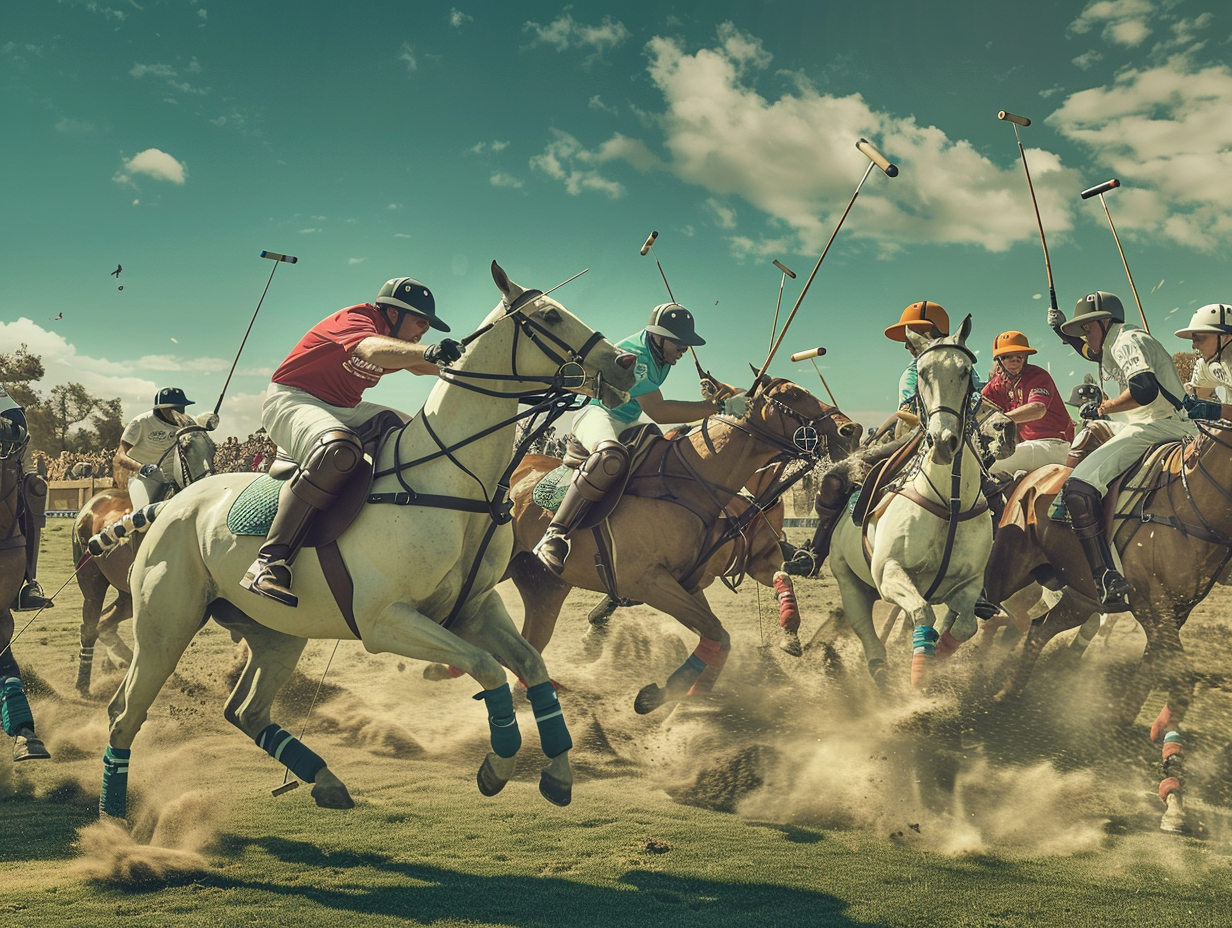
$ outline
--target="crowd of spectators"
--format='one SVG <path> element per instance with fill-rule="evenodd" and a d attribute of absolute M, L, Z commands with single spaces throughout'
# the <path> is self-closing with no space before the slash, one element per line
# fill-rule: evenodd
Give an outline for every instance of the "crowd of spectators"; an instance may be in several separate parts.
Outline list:
<path fill-rule="evenodd" d="M 113 461 L 116 451 L 112 449 L 86 453 L 61 452 L 58 457 L 51 457 L 41 451 L 34 453 L 33 462 L 39 473 L 50 481 L 63 481 L 89 479 L 106 480 L 113 478 Z M 262 428 L 242 442 L 236 436 L 230 436 L 216 446 L 214 469 L 215 473 L 238 472 L 267 472 L 272 462 L 277 448 Z"/>
<path fill-rule="evenodd" d="M 276 446 L 262 427 L 242 442 L 235 436 L 231 436 L 217 446 L 213 470 L 217 473 L 248 472 L 267 472 L 273 461 L 276 450 Z"/>

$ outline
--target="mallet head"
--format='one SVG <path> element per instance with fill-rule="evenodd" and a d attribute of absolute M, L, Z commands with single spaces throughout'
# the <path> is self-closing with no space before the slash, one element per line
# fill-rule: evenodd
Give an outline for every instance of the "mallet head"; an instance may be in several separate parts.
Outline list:
<path fill-rule="evenodd" d="M 1081 199 L 1087 199 L 1096 196 L 1120 186 L 1120 181 L 1116 177 L 1086 190 L 1081 193 Z"/>
<path fill-rule="evenodd" d="M 812 359 L 826 354 L 826 350 L 823 346 L 795 353 L 790 356 L 790 361 L 797 362 Z"/>
<path fill-rule="evenodd" d="M 1013 114 L 1006 111 L 998 111 L 998 120 L 1007 121 L 1025 127 L 1030 125 L 1031 121 L 1029 118 Z"/>
<path fill-rule="evenodd" d="M 293 263 L 297 263 L 297 257 L 261 250 L 260 257 L 280 262 Z"/>
<path fill-rule="evenodd" d="M 640 255 L 644 256 L 648 253 L 659 233 L 656 231 L 652 231 L 652 232 L 645 242 L 640 251 Z"/>
<path fill-rule="evenodd" d="M 856 147 L 884 172 L 888 177 L 895 177 L 899 173 L 899 169 L 895 164 L 891 163 L 865 138 L 860 138 L 856 144 Z"/>
<path fill-rule="evenodd" d="M 785 274 L 793 279 L 795 279 L 797 275 L 775 258 L 772 263 Z"/>

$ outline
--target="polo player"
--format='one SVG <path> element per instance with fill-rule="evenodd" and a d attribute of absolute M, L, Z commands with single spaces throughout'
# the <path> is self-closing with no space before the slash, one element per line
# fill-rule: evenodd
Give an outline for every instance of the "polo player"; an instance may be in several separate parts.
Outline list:
<path fill-rule="evenodd" d="M 1232 404 L 1222 402 L 1232 395 L 1232 357 L 1225 354 L 1232 345 L 1232 304 L 1214 303 L 1202 307 L 1195 312 L 1188 327 L 1177 331 L 1175 336 L 1191 339 L 1192 346 L 1199 354 L 1189 381 L 1185 386 L 1186 394 L 1183 400 L 1189 419 L 1232 420 Z M 1223 387 L 1223 397 L 1215 391 Z"/>
<path fill-rule="evenodd" d="M 24 411 L 0 384 L 0 439 L 22 456 L 21 475 L 18 485 L 21 507 L 26 559 L 23 583 L 12 606 L 12 611 L 31 611 L 54 606 L 51 599 L 47 598 L 36 577 L 40 546 L 41 533 L 46 523 L 45 513 L 48 490 L 48 483 L 32 464 L 24 459 L 24 452 L 28 439 L 28 427 Z"/>
<path fill-rule="evenodd" d="M 1073 423 L 1052 377 L 1045 369 L 1027 362 L 1029 356 L 1037 353 L 1023 332 L 1007 331 L 998 335 L 993 343 L 994 372 L 981 392 L 1014 422 L 1018 431 L 1018 441 L 1012 454 L 993 463 L 989 469 L 993 475 L 1011 475 L 1020 470 L 1031 471 L 1048 464 L 1065 463 L 1074 435 Z"/>
<path fill-rule="evenodd" d="M 119 447 L 112 463 L 116 471 L 129 471 L 127 491 L 132 502 L 133 511 L 166 498 L 175 485 L 173 478 L 161 470 L 159 464 L 176 442 L 176 434 L 183 424 L 173 414 L 185 415 L 186 406 L 193 404 L 179 387 L 164 387 L 157 392 L 151 411 L 140 414 L 128 423 L 122 435 Z M 220 418 L 210 411 L 196 416 L 197 424 L 208 430 L 216 429 Z"/>

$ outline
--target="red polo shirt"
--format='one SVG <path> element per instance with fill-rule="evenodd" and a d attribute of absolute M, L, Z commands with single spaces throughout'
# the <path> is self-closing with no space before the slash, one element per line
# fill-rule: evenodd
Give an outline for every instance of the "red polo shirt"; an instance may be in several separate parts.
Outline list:
<path fill-rule="evenodd" d="M 389 371 L 352 357 L 354 350 L 365 338 L 375 335 L 388 335 L 390 330 L 378 308 L 371 304 L 361 304 L 340 310 L 314 326 L 299 342 L 273 375 L 272 380 L 277 383 L 302 389 L 334 406 L 353 408 L 361 401 L 363 391 L 379 382 L 380 377 Z"/>
<path fill-rule="evenodd" d="M 999 363 L 982 392 L 985 397 L 994 403 L 1005 413 L 1036 401 L 1043 403 L 1046 409 L 1044 417 L 1017 425 L 1020 440 L 1061 439 L 1072 441 L 1074 437 L 1074 426 L 1052 379 L 1046 369 L 1027 363 L 1016 381 L 1011 380 Z"/>

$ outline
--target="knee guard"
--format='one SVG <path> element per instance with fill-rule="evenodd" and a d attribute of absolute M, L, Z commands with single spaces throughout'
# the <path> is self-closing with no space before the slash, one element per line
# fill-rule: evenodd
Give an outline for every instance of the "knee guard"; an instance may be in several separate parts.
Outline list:
<path fill-rule="evenodd" d="M 828 514 L 842 508 L 849 494 L 847 481 L 844 476 L 831 471 L 823 476 L 815 498 L 814 508 L 818 515 L 823 517 Z"/>
<path fill-rule="evenodd" d="M 1106 424 L 1096 421 L 1090 421 L 1078 434 L 1073 442 L 1065 464 L 1072 469 L 1094 450 L 1099 447 L 1111 437 L 1111 431 Z"/>
<path fill-rule="evenodd" d="M 48 491 L 48 482 L 37 473 L 32 472 L 25 475 L 22 485 L 27 515 L 27 527 L 31 529 L 40 529 L 46 526 L 46 507 Z"/>
<path fill-rule="evenodd" d="M 624 477 L 629 465 L 629 454 L 627 449 L 620 441 L 606 440 L 599 443 L 580 468 L 574 479 L 574 485 L 581 496 L 591 502 L 597 502 Z"/>
<path fill-rule="evenodd" d="M 305 459 L 288 482 L 289 490 L 314 509 L 320 510 L 328 507 L 341 491 L 347 480 L 363 461 L 363 447 L 357 435 L 350 430 L 339 428 L 325 431 L 317 436 Z"/>

